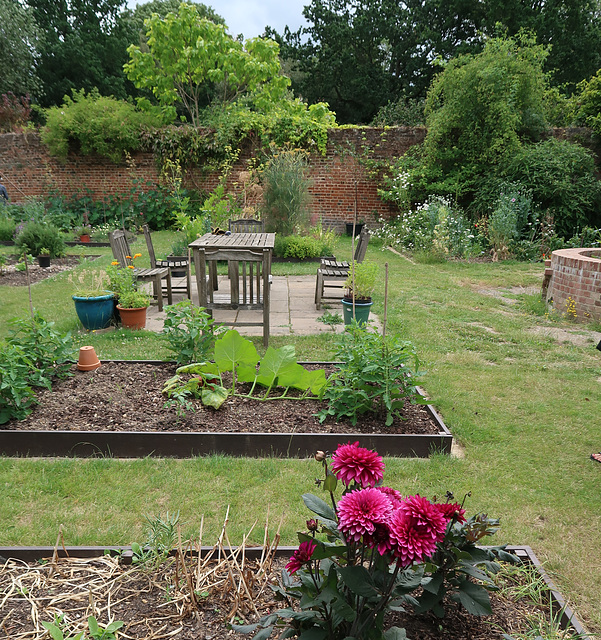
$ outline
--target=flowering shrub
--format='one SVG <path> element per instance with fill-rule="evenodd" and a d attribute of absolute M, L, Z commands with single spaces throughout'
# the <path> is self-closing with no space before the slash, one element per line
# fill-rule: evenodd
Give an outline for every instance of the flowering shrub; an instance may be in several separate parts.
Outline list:
<path fill-rule="evenodd" d="M 516 561 L 515 557 L 504 551 L 504 546 L 480 548 L 475 543 L 498 530 L 498 521 L 481 514 L 466 519 L 465 509 L 447 493 L 445 502 L 431 501 L 419 495 L 403 496 L 393 488 L 383 486 L 384 462 L 377 453 L 350 443 L 338 447 L 329 465 L 326 454 L 319 452 L 314 457 L 323 464 L 325 479 L 318 482 L 329 495 L 332 506 L 314 495 L 303 494 L 304 503 L 317 516 L 306 522 L 308 531 L 299 533 L 300 545 L 282 572 L 283 586 L 272 588 L 289 606 L 266 616 L 257 624 L 232 627 L 244 633 L 256 632 L 254 640 L 269 638 L 273 631 L 283 631 L 281 638 L 296 637 L 314 640 L 370 639 L 403 640 L 405 631 L 396 627 L 383 631 L 385 611 L 411 606 L 415 612 L 433 611 L 438 616 L 444 616 L 443 599 L 447 595 L 476 616 L 492 612 L 487 590 L 495 589 L 490 577 L 479 566 L 494 574 L 500 568 L 496 560 Z M 341 498 L 336 503 L 335 492 L 339 481 L 344 487 Z"/>

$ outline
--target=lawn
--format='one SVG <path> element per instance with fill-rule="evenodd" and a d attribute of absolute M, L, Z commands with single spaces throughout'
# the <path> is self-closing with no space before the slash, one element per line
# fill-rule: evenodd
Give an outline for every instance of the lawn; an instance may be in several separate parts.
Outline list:
<path fill-rule="evenodd" d="M 462 457 L 433 456 L 430 460 L 387 459 L 385 481 L 405 494 L 442 495 L 450 489 L 460 501 L 470 491 L 466 504 L 469 513 L 480 510 L 501 519 L 501 531 L 489 542 L 531 545 L 590 631 L 601 635 L 601 569 L 598 552 L 601 542 L 601 465 L 589 459 L 590 453 L 601 450 L 601 434 L 598 421 L 601 414 L 601 353 L 595 349 L 597 337 L 589 328 L 571 323 L 558 314 L 536 315 L 527 310 L 541 308 L 536 299 L 542 281 L 543 265 L 513 262 L 468 264 L 464 263 L 416 264 L 398 255 L 369 246 L 368 257 L 389 268 L 388 330 L 414 342 L 421 360 L 423 373 L 420 382 L 461 446 Z M 1 459 L 0 541 L 4 545 L 52 545 L 62 523 L 66 544 L 125 544 L 142 539 L 144 515 L 180 511 L 186 534 L 197 534 L 202 513 L 205 517 L 205 541 L 218 534 L 229 504 L 231 539 L 238 539 L 258 519 L 254 540 L 260 540 L 267 516 L 273 534 L 282 519 L 282 542 L 294 545 L 296 529 L 303 527 L 307 516 L 299 495 L 312 490 L 320 467 L 312 460 L 242 460 L 216 457 L 187 460 L 49 460 Z M 99 336 L 78 334 L 78 343 L 96 344 L 104 357 L 167 358 L 169 354 L 156 334 L 116 332 Z M 63 330 L 78 330 L 67 275 L 32 287 L 33 305 Z M 27 291 L 0 286 L 0 336 L 5 334 L 9 317 L 28 311 Z M 301 359 L 326 359 L 332 357 L 332 343 L 327 334 L 319 338 L 294 338 Z M 374 311 L 383 317 L 383 278 L 379 285 Z M 349 254 L 348 239 L 340 239 L 337 255 Z M 168 246 L 168 235 L 152 234 L 156 244 Z M 288 265 L 274 265 L 275 274 L 299 268 Z M 108 250 L 97 264 L 109 264 Z M 285 343 L 283 338 L 273 338 L 274 347 Z M 132 247 L 145 253 L 143 244 Z M 302 268 L 314 274 L 315 266 Z"/>

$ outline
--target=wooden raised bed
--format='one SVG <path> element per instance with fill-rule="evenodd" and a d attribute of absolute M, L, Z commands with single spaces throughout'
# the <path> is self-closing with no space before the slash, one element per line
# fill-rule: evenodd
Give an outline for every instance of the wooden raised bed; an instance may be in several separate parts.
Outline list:
<path fill-rule="evenodd" d="M 0 547 L 0 558 L 18 560 L 31 563 L 44 558 L 52 558 L 53 554 L 57 553 L 58 557 L 87 558 L 101 557 L 107 552 L 120 554 L 122 561 L 126 564 L 130 563 L 132 556 L 131 547 L 107 546 L 53 547 L 48 546 L 36 547 Z M 585 630 L 573 611 L 559 592 L 533 551 L 529 546 L 507 546 L 507 551 L 512 553 L 519 557 L 522 562 L 533 565 L 541 575 L 549 589 L 553 612 L 558 612 L 560 625 L 563 629 L 570 630 L 578 636 L 579 640 L 592 640 Z M 276 552 L 276 556 L 287 557 L 291 556 L 298 547 L 279 547 Z M 255 558 L 260 557 L 263 550 L 262 546 L 255 548 L 246 548 L 245 553 L 248 558 Z M 214 547 L 202 547 L 201 554 L 210 553 Z"/>
<path fill-rule="evenodd" d="M 293 433 L 213 432 L 188 432 L 178 431 L 160 432 L 120 431 L 0 430 L 0 455 L 24 457 L 99 457 L 136 458 L 152 456 L 186 458 L 216 453 L 244 457 L 263 457 L 268 456 L 302 458 L 312 457 L 316 450 L 334 451 L 340 443 L 359 441 L 363 447 L 377 450 L 382 456 L 427 458 L 433 452 L 450 454 L 453 437 L 431 404 L 424 406 L 438 427 L 438 434 L 370 434 L 349 432 L 344 434 Z M 159 361 L 140 361 L 146 364 L 159 364 Z M 322 366 L 329 363 L 310 363 Z"/>

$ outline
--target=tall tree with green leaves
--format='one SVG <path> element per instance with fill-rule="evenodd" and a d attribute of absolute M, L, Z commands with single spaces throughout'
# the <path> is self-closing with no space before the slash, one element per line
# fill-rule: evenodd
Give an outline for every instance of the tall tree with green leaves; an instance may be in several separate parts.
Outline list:
<path fill-rule="evenodd" d="M 129 88 L 122 68 L 127 59 L 128 34 L 119 17 L 126 0 L 26 0 L 43 35 L 40 44 L 37 70 L 43 86 L 43 95 L 40 101 L 42 106 L 61 105 L 64 95 L 71 95 L 73 90 L 85 89 L 89 93 L 95 86 L 102 95 L 113 95 L 118 98 L 126 98 Z"/>
<path fill-rule="evenodd" d="M 125 66 L 127 77 L 140 89 L 148 89 L 165 111 L 173 116 L 179 101 L 194 127 L 200 125 L 202 109 L 213 102 L 224 106 L 244 96 L 252 95 L 257 109 L 263 104 L 276 102 L 285 96 L 290 82 L 281 72 L 278 44 L 271 40 L 259 38 L 248 39 L 245 44 L 233 39 L 226 31 L 225 26 L 200 17 L 194 6 L 182 3 L 177 13 L 169 13 L 164 19 L 155 13 L 146 23 L 148 52 L 143 47 L 132 45 L 128 48 L 130 60 Z M 140 106 L 149 106 L 149 100 L 141 99 Z"/>
<path fill-rule="evenodd" d="M 41 85 L 36 69 L 39 46 L 39 30 L 32 11 L 18 0 L 0 0 L 0 94 L 6 94 L 11 92 L 18 96 L 29 94 L 33 96 L 39 96 Z"/>

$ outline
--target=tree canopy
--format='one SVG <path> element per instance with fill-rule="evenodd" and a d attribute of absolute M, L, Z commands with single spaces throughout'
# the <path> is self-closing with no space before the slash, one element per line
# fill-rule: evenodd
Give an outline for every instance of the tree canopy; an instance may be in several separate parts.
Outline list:
<path fill-rule="evenodd" d="M 138 45 L 131 45 L 128 49 L 130 60 L 125 66 L 127 77 L 140 89 L 149 89 L 168 114 L 175 115 L 175 105 L 180 101 L 194 126 L 198 126 L 202 108 L 216 102 L 224 105 L 244 95 L 253 94 L 255 105 L 260 108 L 265 102 L 274 102 L 284 97 L 290 82 L 288 78 L 282 75 L 278 56 L 279 47 L 273 40 L 258 38 L 248 39 L 244 45 L 227 34 L 225 26 L 200 17 L 194 6 L 182 3 L 177 13 L 169 13 L 163 18 L 154 13 L 146 23 L 148 52 Z M 141 106 L 149 105 L 148 100 L 142 99 Z"/>
<path fill-rule="evenodd" d="M 39 29 L 31 10 L 16 0 L 0 0 L 0 70 L 0 94 L 14 93 L 16 95 L 22 95 L 38 93 L 41 85 L 37 74 L 36 67 L 38 52 Z"/>

